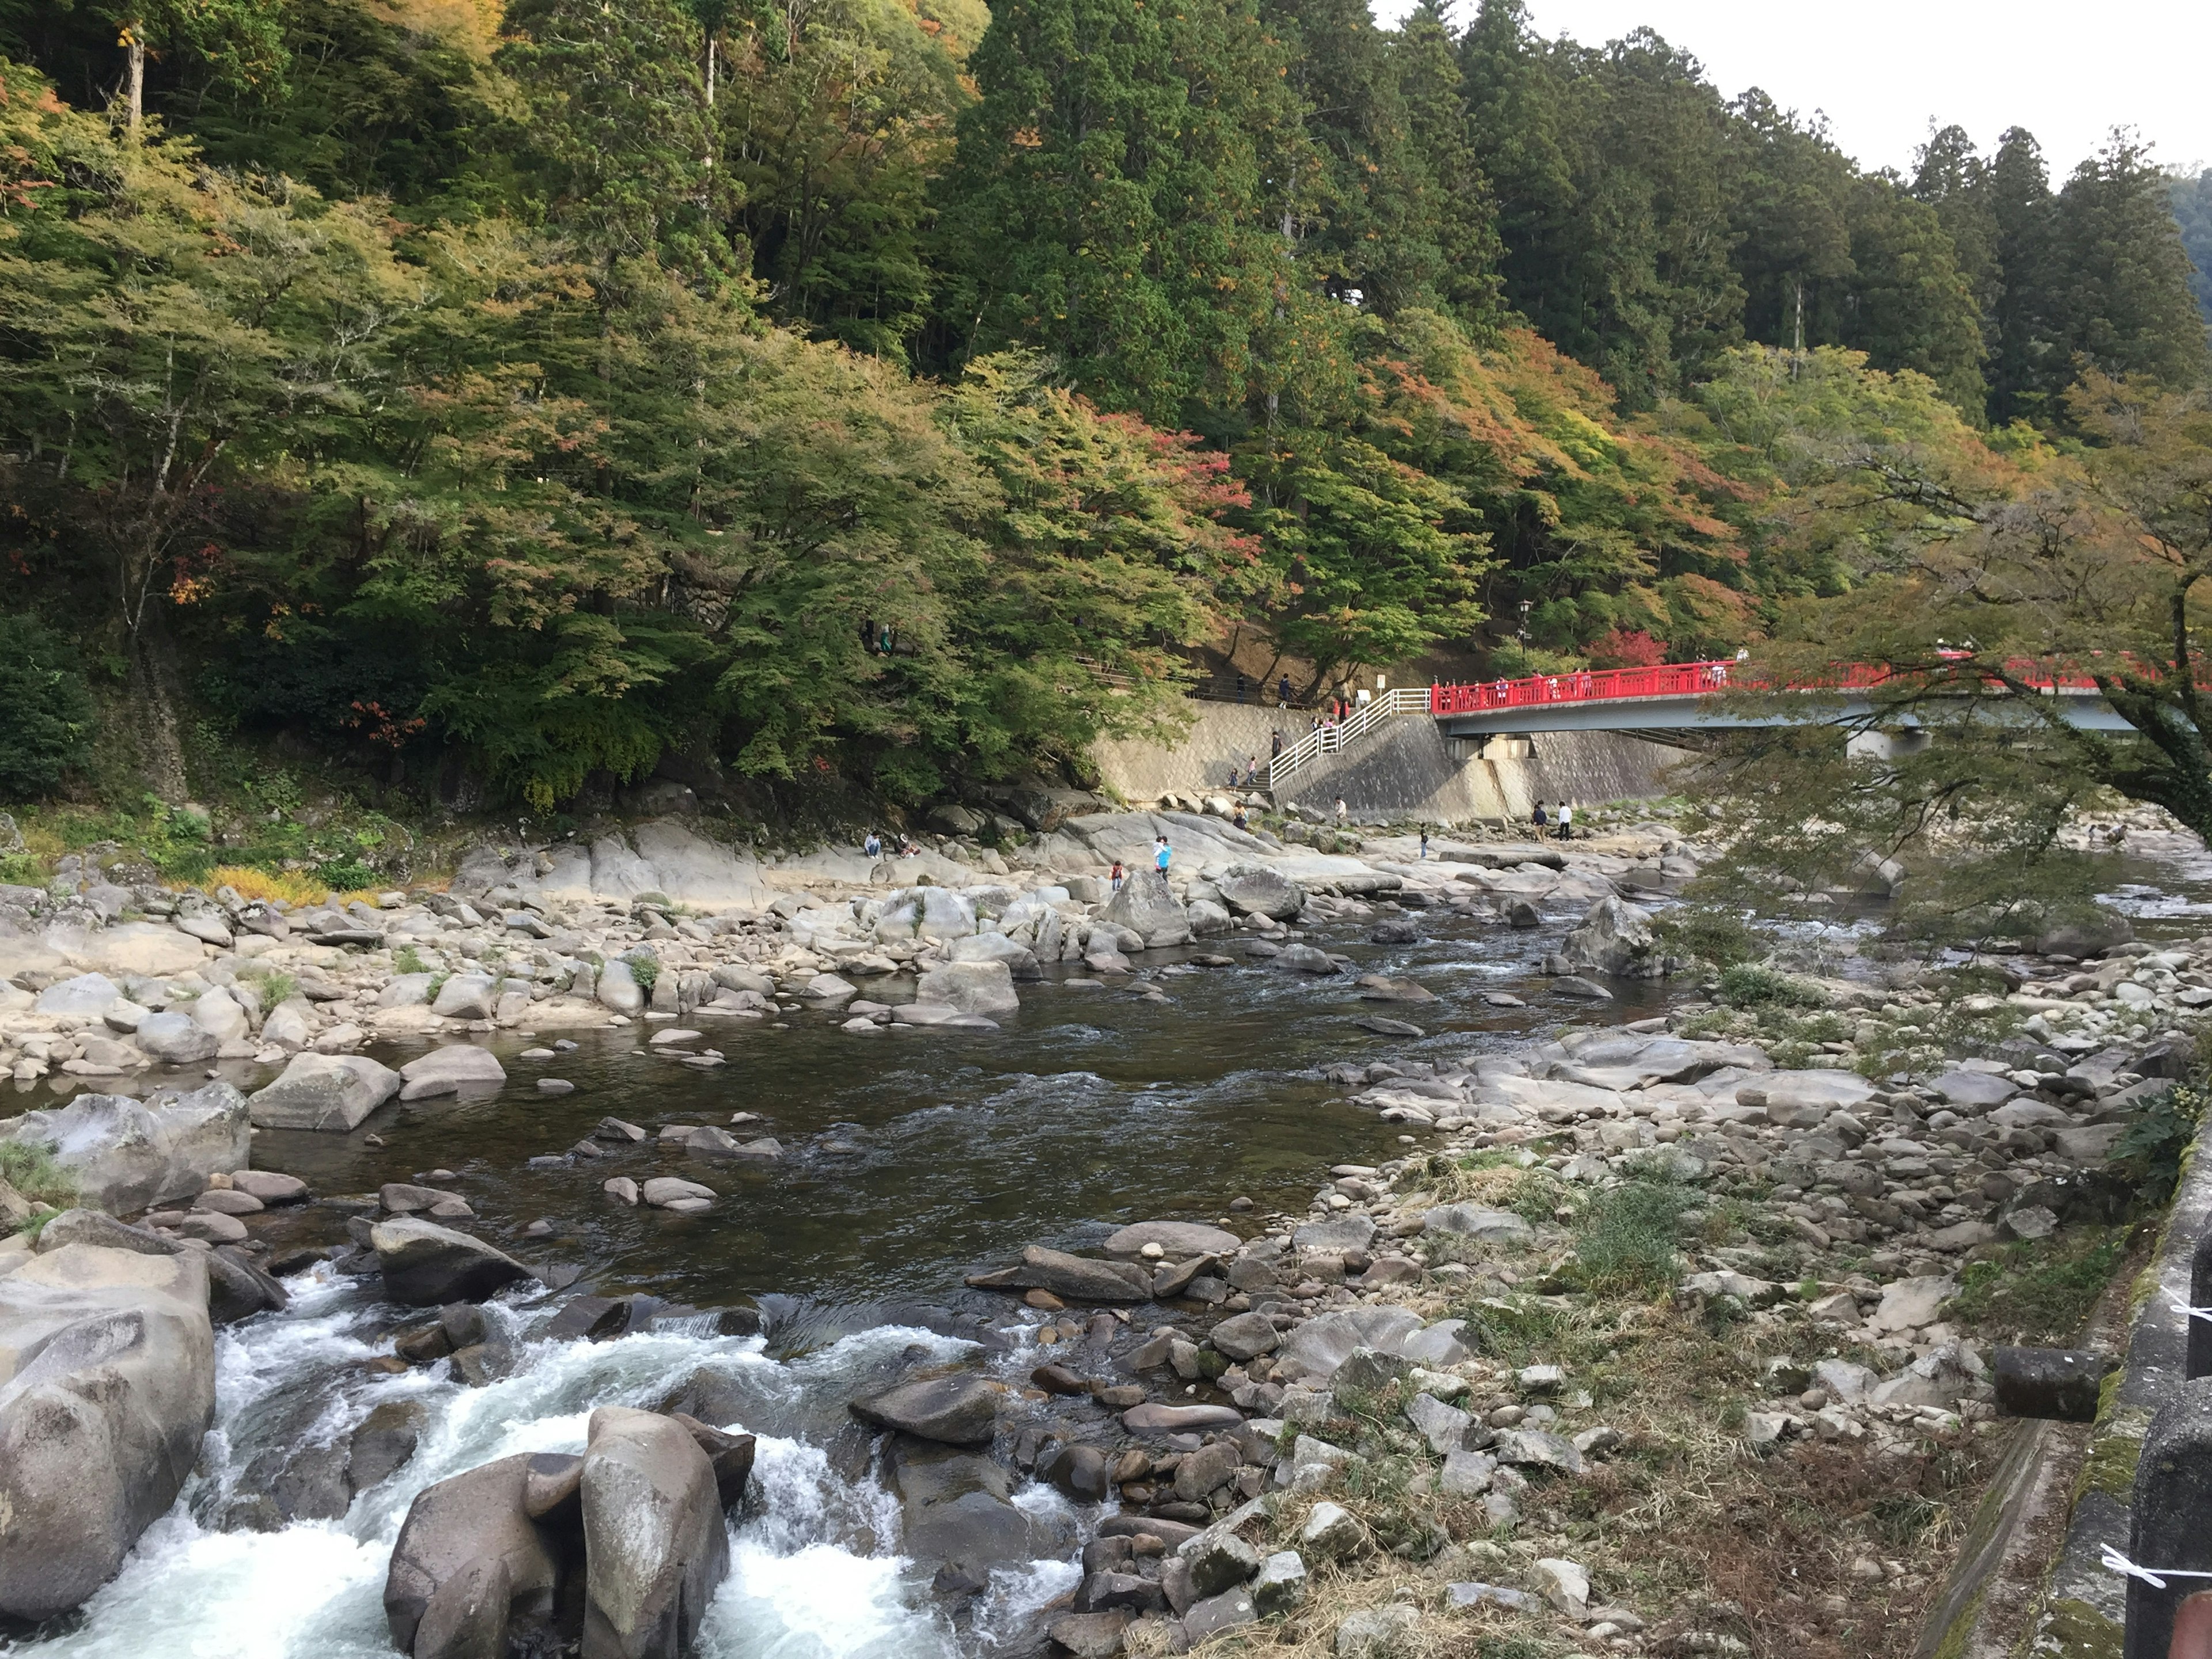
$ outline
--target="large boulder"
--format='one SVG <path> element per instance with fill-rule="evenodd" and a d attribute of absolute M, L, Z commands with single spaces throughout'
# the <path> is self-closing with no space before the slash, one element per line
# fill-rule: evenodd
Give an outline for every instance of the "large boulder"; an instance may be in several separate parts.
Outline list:
<path fill-rule="evenodd" d="M 598 970 L 593 996 L 599 1005 L 619 1015 L 634 1016 L 644 1008 L 645 994 L 628 962 L 617 957 L 607 961 Z"/>
<path fill-rule="evenodd" d="M 0 1280 L 0 1613 L 27 1620 L 46 1620 L 78 1606 L 112 1576 L 144 1528 L 169 1509 L 193 1467 L 215 1407 L 215 1375 L 206 1269 L 196 1255 L 156 1255 L 76 1243 L 40 1255 Z"/>
<path fill-rule="evenodd" d="M 948 942 L 945 952 L 947 963 L 1001 963 L 1014 979 L 1034 980 L 1042 977 L 1037 956 L 1032 949 L 1002 933 L 984 933 Z"/>
<path fill-rule="evenodd" d="M 370 1246 L 379 1258 L 387 1296 L 405 1305 L 424 1306 L 483 1300 L 507 1285 L 534 1277 L 531 1270 L 494 1247 L 468 1235 L 409 1216 L 377 1222 L 370 1231 Z"/>
<path fill-rule="evenodd" d="M 1066 1300 L 1085 1303 L 1127 1303 L 1151 1299 L 1152 1281 L 1147 1271 L 1133 1264 L 1097 1261 L 1037 1246 L 1026 1247 L 1020 1262 L 1014 1267 L 969 1277 L 966 1283 L 974 1287 L 1000 1289 L 1042 1289 Z"/>
<path fill-rule="evenodd" d="M 1103 1245 L 1109 1256 L 1138 1257 L 1147 1245 L 1158 1244 L 1166 1256 L 1179 1257 L 1206 1254 L 1230 1255 L 1240 1249 L 1243 1240 L 1228 1230 L 1201 1223 L 1162 1219 L 1137 1222 L 1120 1228 Z"/>
<path fill-rule="evenodd" d="M 988 1456 L 894 1438 L 886 1459 L 892 1484 L 901 1500 L 903 1524 L 900 1551 L 925 1568 L 936 1570 L 944 1578 L 981 1589 L 995 1567 L 1024 1567 L 1039 1559 L 1064 1559 L 1076 1545 L 1072 1519 L 1063 1510 L 1020 1507 L 1012 1502 L 1008 1474 Z"/>
<path fill-rule="evenodd" d="M 534 1456 L 523 1453 L 495 1461 L 426 1487 L 416 1496 L 393 1547 L 383 1599 L 394 1644 L 419 1659 L 504 1659 L 509 1619 L 551 1621 L 559 1576 L 556 1541 L 526 1513 L 524 1498 Z M 453 1639 L 465 1632 L 482 1644 L 471 1647 Z"/>
<path fill-rule="evenodd" d="M 1193 936 L 1187 911 L 1175 898 L 1165 878 L 1148 863 L 1129 872 L 1103 914 L 1105 922 L 1129 929 L 1142 938 L 1147 949 L 1187 944 Z"/>
<path fill-rule="evenodd" d="M 583 1659 L 673 1659 L 690 1648 L 715 1589 L 728 1570 L 728 1547 L 714 1468 L 693 1436 L 672 1418 L 620 1407 L 606 1407 L 592 1413 L 580 1484 L 586 1567 Z"/>
<path fill-rule="evenodd" d="M 490 975 L 481 974 L 455 974 L 447 978 L 431 1003 L 431 1012 L 439 1017 L 470 1020 L 488 1020 L 494 1017 L 497 994 L 497 983 Z"/>
<path fill-rule="evenodd" d="M 1622 978 L 1658 978 L 1665 975 L 1669 966 L 1653 931 L 1650 914 L 1616 896 L 1607 896 L 1595 902 L 1580 924 L 1562 940 L 1561 951 L 1573 973 L 1600 973 Z"/>
<path fill-rule="evenodd" d="M 43 1015 L 97 1018 L 121 997 L 121 991 L 103 974 L 89 973 L 53 983 L 39 994 L 33 1012 Z"/>
<path fill-rule="evenodd" d="M 75 1180 L 81 1203 L 112 1212 L 130 1212 L 194 1196 L 207 1188 L 210 1176 L 242 1167 L 248 1162 L 251 1122 L 247 1102 L 231 1084 L 218 1081 L 182 1096 L 158 1094 L 144 1103 L 123 1096 L 82 1095 L 59 1108 L 27 1112 L 0 1124 L 0 1138 L 51 1147 L 56 1160 Z"/>
<path fill-rule="evenodd" d="M 955 1445 L 988 1444 L 993 1437 L 1002 1392 L 981 1377 L 969 1373 L 904 1382 L 873 1397 L 853 1401 L 849 1407 L 854 1415 L 875 1426 L 905 1432 L 924 1439 Z"/>
<path fill-rule="evenodd" d="M 203 993 L 190 1006 L 192 1022 L 222 1042 L 242 1041 L 251 1034 L 251 1020 L 244 1005 L 224 987 L 216 986 Z"/>
<path fill-rule="evenodd" d="M 1294 918 L 1304 907 L 1306 895 L 1303 888 L 1277 870 L 1263 865 L 1238 864 L 1214 880 L 1224 903 L 1231 912 L 1240 915 L 1261 915 L 1279 921 Z"/>
<path fill-rule="evenodd" d="M 978 919 L 974 907 L 964 896 L 948 889 L 933 884 L 900 890 L 887 896 L 874 924 L 875 937 L 883 941 L 913 941 L 966 938 L 976 933 Z"/>
<path fill-rule="evenodd" d="M 362 1054 L 329 1055 L 305 1051 L 295 1054 L 277 1079 L 250 1097 L 251 1120 L 258 1127 L 349 1132 L 402 1088 L 401 1075 Z"/>
<path fill-rule="evenodd" d="M 1276 1359 L 1277 1376 L 1287 1381 L 1327 1382 L 1356 1348 L 1368 1348 L 1386 1355 L 1396 1355 L 1407 1340 L 1423 1328 L 1421 1316 L 1406 1309 L 1386 1305 L 1350 1309 L 1316 1316 L 1298 1328 L 1287 1337 Z"/>
<path fill-rule="evenodd" d="M 132 1036 L 137 1046 L 153 1060 L 171 1065 L 191 1065 L 216 1057 L 221 1047 L 221 1040 L 195 1022 L 189 1014 L 167 1012 L 149 1014 L 140 1022 Z"/>
<path fill-rule="evenodd" d="M 923 1004 L 949 1006 L 964 1013 L 988 1016 L 1017 1011 L 1020 1003 L 1008 964 L 1004 960 L 945 962 L 921 974 L 916 983 L 916 1000 Z"/>
<path fill-rule="evenodd" d="M 2034 941 L 2037 952 L 2045 955 L 2062 954 L 2079 958 L 2095 957 L 2135 938 L 2131 921 L 2124 915 L 2100 909 L 2051 926 Z"/>
<path fill-rule="evenodd" d="M 410 1101 L 450 1093 L 486 1091 L 503 1085 L 507 1077 L 499 1061 L 489 1050 L 467 1043 L 453 1043 L 434 1049 L 399 1068 L 401 1101 Z"/>

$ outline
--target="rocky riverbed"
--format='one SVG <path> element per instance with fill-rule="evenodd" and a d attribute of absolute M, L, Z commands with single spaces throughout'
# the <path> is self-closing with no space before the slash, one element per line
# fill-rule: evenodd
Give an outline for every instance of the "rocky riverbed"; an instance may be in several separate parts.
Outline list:
<path fill-rule="evenodd" d="M 1975 1273 L 2087 1235 L 2118 1211 L 2106 1158 L 2190 1063 L 2212 942 L 2081 933 L 1954 965 L 1875 960 L 1848 929 L 1754 983 L 1678 981 L 1645 908 L 1696 871 L 1696 852 L 1659 820 L 1562 848 L 1480 836 L 1327 854 L 1177 811 L 1075 817 L 1008 856 L 953 839 L 919 859 L 747 858 L 666 821 L 585 845 L 486 849 L 442 889 L 298 910 L 100 881 L 94 870 L 0 906 L 0 1059 L 26 1108 L 0 1134 L 52 1151 L 81 1201 L 0 1250 L 0 1321 L 52 1333 L 191 1286 L 206 1305 L 161 1418 L 198 1458 L 113 1454 L 117 1431 L 88 1427 L 132 1498 L 99 1538 L 0 1540 L 69 1600 L 0 1599 L 19 1618 L 85 1609 L 9 1639 L 40 1652 L 464 1653 L 522 1652 L 1170 1652 L 1198 1642 L 1351 1654 L 1461 1651 L 1480 1634 L 1624 1650 L 1728 1652 L 1750 1626 L 1811 1652 L 1887 1650 L 1926 1596 L 1996 1431 L 1986 1345 L 2017 1312 Z M 117 1360 L 45 1336 L 0 1381 L 0 1435 Z M 894 1168 L 930 1227 L 854 1197 Z M 991 1160 L 1039 1127 L 1053 1153 L 1017 1169 Z M 950 1140 L 913 1121 L 975 1115 Z M 651 1514 L 653 1548 L 619 1544 Z"/>

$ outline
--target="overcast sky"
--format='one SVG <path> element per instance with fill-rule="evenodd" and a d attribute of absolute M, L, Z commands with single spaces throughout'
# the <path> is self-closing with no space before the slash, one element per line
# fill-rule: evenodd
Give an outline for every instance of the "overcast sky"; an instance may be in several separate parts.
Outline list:
<path fill-rule="evenodd" d="M 1826 111 L 1837 143 L 1868 167 L 1907 170 L 1930 120 L 1962 125 L 1985 152 L 2008 125 L 2021 125 L 2037 135 L 2056 183 L 2099 146 L 2113 125 L 2132 125 L 2154 143 L 2154 157 L 2166 166 L 2212 163 L 2212 0 L 1856 0 L 1856 3 L 1792 4 L 1770 0 L 1528 0 L 1538 31 L 1596 46 L 1644 25 L 1697 57 L 1725 96 L 1759 85 L 1785 109 Z M 1413 0 L 1374 0 L 1380 20 L 1389 23 L 1411 9 Z M 1477 0 L 1458 0 L 1457 20 L 1471 17 Z"/>

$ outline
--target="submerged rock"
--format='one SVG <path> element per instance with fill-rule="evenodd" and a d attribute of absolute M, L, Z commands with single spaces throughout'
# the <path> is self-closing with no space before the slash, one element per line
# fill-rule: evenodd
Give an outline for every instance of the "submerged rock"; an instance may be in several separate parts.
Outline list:
<path fill-rule="evenodd" d="M 49 1618 L 78 1606 L 112 1576 L 144 1528 L 168 1510 L 191 1470 L 215 1409 L 215 1375 L 206 1270 L 196 1255 L 157 1255 L 76 1243 L 45 1252 L 0 1280 L 0 1613 L 31 1621 Z"/>

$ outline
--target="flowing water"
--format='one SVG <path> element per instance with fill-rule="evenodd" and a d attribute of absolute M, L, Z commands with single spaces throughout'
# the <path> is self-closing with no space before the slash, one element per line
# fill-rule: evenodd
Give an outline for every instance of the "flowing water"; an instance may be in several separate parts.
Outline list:
<path fill-rule="evenodd" d="M 1457 1060 L 1570 1020 L 1616 1021 L 1660 1010 L 1662 993 L 1632 988 L 1601 1012 L 1549 997 L 1531 970 L 1570 919 L 1519 933 L 1431 911 L 1419 945 L 1374 947 L 1350 932 L 1315 939 L 1355 957 L 1359 970 L 1411 975 L 1440 998 L 1425 1005 L 1362 1003 L 1345 979 L 1316 980 L 1259 964 L 1187 969 L 1170 952 L 1146 968 L 1171 1002 L 1053 981 L 1023 988 L 1023 1007 L 995 1033 L 911 1030 L 854 1036 L 811 1009 L 767 1022 L 699 1022 L 728 1064 L 707 1072 L 639 1050 L 653 1026 L 585 1034 L 553 1061 L 521 1061 L 522 1035 L 498 1037 L 511 1082 L 493 1100 L 389 1109 L 351 1136 L 264 1133 L 255 1162 L 301 1175 L 323 1194 L 362 1193 L 438 1168 L 477 1210 L 481 1230 L 535 1263 L 573 1266 L 595 1291 L 644 1291 L 679 1306 L 647 1333 L 596 1345 L 532 1336 L 556 1297 L 489 1308 L 520 1350 L 510 1376 L 471 1389 L 432 1368 L 389 1376 L 362 1363 L 388 1352 L 393 1316 L 366 1283 L 319 1267 L 292 1280 L 293 1307 L 219 1334 L 217 1424 L 185 1494 L 87 1607 L 38 1631 L 0 1634 L 0 1650 L 50 1659 L 344 1659 L 392 1654 L 380 1598 L 392 1544 L 414 1494 L 434 1481 L 516 1451 L 580 1450 L 592 1407 L 658 1404 L 704 1366 L 724 1375 L 737 1426 L 760 1436 L 755 1502 L 732 1527 L 732 1566 L 702 1632 L 702 1651 L 723 1659 L 941 1659 L 1033 1649 L 1036 1611 L 1074 1585 L 1078 1568 L 1058 1559 L 1002 1571 L 957 1623 L 899 1551 L 897 1504 L 874 1477 L 844 1404 L 919 1362 L 971 1354 L 1012 1379 L 1036 1364 L 1035 1317 L 1007 1299 L 959 1291 L 962 1276 L 1035 1242 L 1079 1248 L 1125 1221 L 1164 1214 L 1215 1220 L 1236 1195 L 1297 1213 L 1329 1164 L 1378 1161 L 1402 1151 L 1395 1128 L 1350 1105 L 1314 1068 L 1347 1060 Z M 257 1455 L 341 1443 L 378 1405 L 409 1399 L 427 1413 L 416 1455 L 336 1519 L 269 1533 L 225 1528 L 226 1511 L 254 1485 Z M 611 1114 L 654 1131 L 664 1122 L 722 1122 L 755 1112 L 787 1153 L 773 1165 L 701 1163 L 647 1144 L 595 1163 L 542 1164 Z M 2130 864 L 2117 894 L 2155 931 L 2194 931 L 2212 868 Z M 689 1218 L 611 1203 L 599 1184 L 611 1174 L 684 1174 L 722 1194 L 710 1212 Z M 338 1213 L 317 1208 L 279 1220 L 295 1239 L 342 1237 Z M 1412 1021 L 1425 1037 L 1378 1037 L 1352 1023 L 1373 1012 Z M 717 1311 L 745 1304 L 764 1316 L 763 1335 L 729 1336 Z M 1066 1507 L 1048 1488 L 1026 1487 L 1016 1501 L 1041 1510 Z M 1487 1008 L 1483 989 L 1527 995 L 1527 1010 Z M 536 1093 L 538 1075 L 571 1080 L 573 1095 Z"/>

